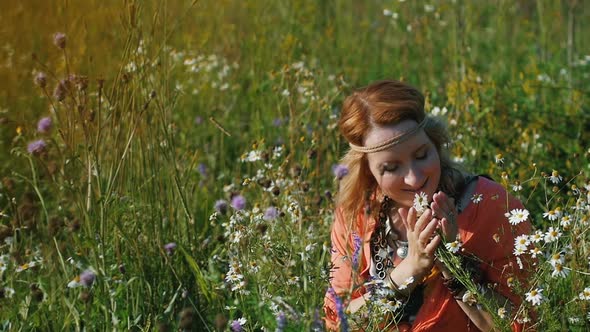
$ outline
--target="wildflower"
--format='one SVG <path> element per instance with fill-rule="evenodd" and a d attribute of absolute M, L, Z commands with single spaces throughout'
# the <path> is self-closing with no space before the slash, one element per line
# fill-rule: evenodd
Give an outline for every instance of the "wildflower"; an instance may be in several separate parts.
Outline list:
<path fill-rule="evenodd" d="M 30 261 L 32 262 L 26 263 L 24 264 L 17 267 L 16 267 L 15 271 L 18 272 L 26 271 L 27 270 L 31 268 L 36 266 L 36 263 L 34 261 Z"/>
<path fill-rule="evenodd" d="M 174 252 L 177 246 L 178 245 L 174 242 L 172 242 L 165 244 L 164 247 L 165 250 L 168 255 L 172 255 Z"/>
<path fill-rule="evenodd" d="M 521 184 L 519 183 L 521 182 L 516 181 L 514 185 L 512 187 L 513 191 L 517 192 L 522 190 L 523 188 Z"/>
<path fill-rule="evenodd" d="M 554 270 L 551 275 L 553 277 L 560 277 L 564 278 L 569 274 L 569 270 L 566 268 L 560 263 L 555 263 L 554 266 Z"/>
<path fill-rule="evenodd" d="M 391 10 L 385 9 L 383 9 L 383 15 L 386 16 L 391 16 L 393 14 Z"/>
<path fill-rule="evenodd" d="M 590 301 L 590 287 L 586 287 L 579 295 L 579 299 L 582 300 Z"/>
<path fill-rule="evenodd" d="M 461 242 L 456 240 L 456 241 L 451 242 L 444 244 L 448 251 L 454 254 L 458 252 L 462 246 L 462 244 Z"/>
<path fill-rule="evenodd" d="M 526 246 L 525 248 L 521 247 L 515 247 L 513 253 L 515 256 L 519 256 L 526 253 Z"/>
<path fill-rule="evenodd" d="M 399 285 L 399 290 L 403 290 L 407 288 L 410 284 L 412 284 L 415 280 L 413 276 L 410 276 Z"/>
<path fill-rule="evenodd" d="M 358 267 L 358 261 L 360 254 L 360 253 L 362 246 L 362 240 L 360 236 L 355 232 L 354 231 L 352 235 L 353 237 L 353 242 L 354 246 L 353 250 L 352 261 L 353 267 Z"/>
<path fill-rule="evenodd" d="M 319 309 L 316 309 L 314 315 L 314 320 L 311 327 L 312 332 L 320 332 L 325 330 L 323 321 L 320 316 L 319 311 Z"/>
<path fill-rule="evenodd" d="M 555 267 L 556 264 L 563 264 L 565 261 L 564 255 L 561 253 L 556 253 L 551 256 L 549 261 L 551 265 Z"/>
<path fill-rule="evenodd" d="M 272 207 L 272 206 L 268 208 L 265 211 L 263 218 L 266 221 L 271 221 L 277 218 L 279 214 L 279 212 L 276 207 Z"/>
<path fill-rule="evenodd" d="M 471 306 L 477 303 L 477 300 L 475 294 L 468 290 L 463 294 L 461 301 Z"/>
<path fill-rule="evenodd" d="M 502 154 L 500 153 L 495 155 L 495 162 L 498 164 L 503 164 L 504 162 L 504 158 Z"/>
<path fill-rule="evenodd" d="M 542 254 L 542 252 L 538 247 L 534 247 L 534 248 L 530 250 L 531 256 L 532 258 L 536 258 L 537 256 Z"/>
<path fill-rule="evenodd" d="M 80 279 L 79 275 L 77 275 L 74 279 L 70 281 L 67 285 L 68 288 L 75 288 L 81 286 Z"/>
<path fill-rule="evenodd" d="M 37 128 L 38 132 L 43 133 L 47 133 L 51 129 L 52 123 L 52 119 L 49 117 L 44 117 L 40 119 L 37 125 Z"/>
<path fill-rule="evenodd" d="M 61 49 L 65 49 L 66 45 L 66 36 L 64 33 L 58 32 L 53 35 L 53 42 L 55 46 Z"/>
<path fill-rule="evenodd" d="M 500 307 L 499 309 L 498 307 L 497 314 L 501 319 L 505 319 L 507 314 L 507 312 L 506 308 L 502 307 Z"/>
<path fill-rule="evenodd" d="M 554 210 L 551 210 L 544 213 L 543 212 L 543 217 L 551 221 L 553 221 L 557 220 L 558 216 Z"/>
<path fill-rule="evenodd" d="M 549 227 L 548 231 L 545 234 L 544 239 L 546 243 L 550 243 L 556 241 L 562 234 L 557 227 L 557 229 L 554 229 L 554 227 Z"/>
<path fill-rule="evenodd" d="M 214 208 L 217 212 L 221 214 L 225 214 L 226 213 L 228 208 L 228 204 L 226 200 L 220 199 L 215 202 Z"/>
<path fill-rule="evenodd" d="M 15 291 L 14 289 L 9 287 L 5 287 L 3 290 L 3 293 L 4 297 L 8 298 L 12 298 L 15 293 Z M 0 298 L 2 297 L 1 295 Z"/>
<path fill-rule="evenodd" d="M 471 198 L 471 201 L 475 204 L 477 204 L 483 200 L 483 194 L 479 193 L 475 193 Z"/>
<path fill-rule="evenodd" d="M 233 197 L 231 201 L 231 205 L 234 209 L 239 210 L 243 210 L 246 206 L 246 198 L 241 195 L 237 195 Z"/>
<path fill-rule="evenodd" d="M 558 171 L 554 170 L 553 169 L 551 176 L 550 175 L 549 180 L 554 184 L 558 184 L 562 179 L 563 178 L 559 175 Z"/>
<path fill-rule="evenodd" d="M 333 173 L 338 180 L 340 180 L 347 175 L 348 175 L 349 171 L 347 166 L 340 164 L 335 164 L 337 165 L 333 165 L 332 168 Z"/>
<path fill-rule="evenodd" d="M 204 163 L 199 163 L 197 169 L 199 173 L 202 177 L 207 177 L 207 165 Z"/>
<path fill-rule="evenodd" d="M 527 220 L 529 215 L 529 214 L 528 210 L 524 209 L 515 209 L 511 211 L 510 212 L 509 221 L 511 225 L 516 225 Z"/>
<path fill-rule="evenodd" d="M 38 72 L 34 79 L 35 84 L 42 88 L 45 88 L 47 83 L 47 77 L 45 73 L 41 72 Z"/>
<path fill-rule="evenodd" d="M 515 238 L 515 247 L 519 248 L 523 248 L 525 251 L 530 243 L 528 235 L 521 235 Z"/>
<path fill-rule="evenodd" d="M 569 215 L 566 215 L 562 217 L 560 221 L 560 225 L 567 230 L 571 223 L 571 219 Z"/>
<path fill-rule="evenodd" d="M 231 325 L 230 325 L 233 332 L 239 332 L 243 331 L 243 326 L 246 324 L 247 320 L 243 317 L 236 320 L 232 321 Z"/>
<path fill-rule="evenodd" d="M 531 302 L 532 305 L 539 305 L 544 300 L 543 293 L 542 295 L 543 289 L 541 288 L 536 288 L 525 294 L 526 298 L 526 301 Z"/>
<path fill-rule="evenodd" d="M 92 285 L 96 278 L 96 276 L 95 272 L 90 269 L 87 269 L 81 273 L 79 277 L 80 283 L 83 286 L 88 287 L 92 286 Z"/>
<path fill-rule="evenodd" d="M 538 243 L 543 239 L 544 235 L 544 233 L 540 230 L 536 230 L 534 234 L 530 235 L 529 238 L 530 242 Z"/>
<path fill-rule="evenodd" d="M 415 195 L 413 203 L 413 207 L 416 211 L 418 215 L 421 215 L 428 207 L 428 198 L 426 194 L 427 193 L 421 192 L 418 194 L 417 192 Z"/>
<path fill-rule="evenodd" d="M 329 288 L 328 292 L 332 297 L 335 303 L 336 307 L 337 314 L 340 320 L 340 330 L 344 332 L 348 332 L 348 326 L 347 319 L 345 313 L 345 307 L 342 301 L 338 295 L 336 293 L 333 288 Z"/>
<path fill-rule="evenodd" d="M 44 140 L 42 139 L 40 139 L 29 143 L 27 147 L 27 151 L 31 154 L 38 154 L 42 153 L 45 149 L 46 148 L 46 144 Z"/>
<path fill-rule="evenodd" d="M 278 332 L 279 332 L 283 331 L 286 325 L 286 316 L 283 311 L 280 311 L 277 316 L 277 327 L 275 331 Z"/>

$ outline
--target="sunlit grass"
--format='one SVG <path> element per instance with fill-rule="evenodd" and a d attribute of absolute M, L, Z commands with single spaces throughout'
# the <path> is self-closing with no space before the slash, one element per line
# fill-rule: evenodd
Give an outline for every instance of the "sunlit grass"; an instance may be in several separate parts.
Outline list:
<path fill-rule="evenodd" d="M 452 157 L 476 173 L 489 174 L 523 201 L 541 240 L 530 238 L 525 248 L 536 257 L 536 273 L 525 292 L 540 302 L 525 301 L 523 308 L 534 309 L 539 317 L 538 330 L 583 330 L 588 327 L 589 256 L 588 252 L 590 121 L 587 110 L 590 51 L 582 38 L 588 31 L 587 8 L 556 2 L 470 4 L 462 1 L 337 3 L 293 2 L 192 1 L 173 3 L 25 3 L 1 10 L 6 41 L 2 49 L 0 109 L 0 171 L 0 330 L 123 330 L 130 329 L 259 330 L 321 330 L 322 304 L 328 284 L 331 215 L 337 182 L 332 170 L 346 147 L 335 128 L 342 98 L 352 89 L 379 78 L 404 78 L 427 92 L 427 111 L 445 118 L 453 134 Z M 56 32 L 64 33 L 65 43 L 53 37 Z"/>

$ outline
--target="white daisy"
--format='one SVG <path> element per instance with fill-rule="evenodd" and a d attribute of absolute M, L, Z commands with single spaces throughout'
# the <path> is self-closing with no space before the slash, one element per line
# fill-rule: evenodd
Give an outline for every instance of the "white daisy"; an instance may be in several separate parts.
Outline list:
<path fill-rule="evenodd" d="M 551 256 L 549 262 L 551 265 L 555 267 L 558 263 L 560 265 L 564 264 L 565 260 L 565 259 L 564 255 L 560 253 L 556 253 Z"/>
<path fill-rule="evenodd" d="M 554 266 L 554 270 L 551 275 L 553 277 L 560 277 L 565 278 L 569 273 L 569 269 L 565 268 L 561 263 L 557 263 L 552 266 Z"/>
<path fill-rule="evenodd" d="M 559 175 L 558 171 L 554 170 L 553 169 L 551 176 L 550 175 L 549 180 L 554 184 L 558 184 L 562 179 L 563 178 Z"/>
<path fill-rule="evenodd" d="M 530 250 L 530 253 L 532 258 L 536 258 L 538 256 L 542 254 L 542 252 L 538 247 L 534 247 L 534 248 Z"/>
<path fill-rule="evenodd" d="M 544 234 L 542 231 L 538 230 L 533 234 L 529 236 L 529 238 L 530 242 L 537 243 L 539 243 L 544 238 Z"/>
<path fill-rule="evenodd" d="M 559 228 L 555 229 L 553 228 L 555 227 L 549 227 L 548 231 L 545 234 L 544 239 L 546 243 L 550 243 L 555 241 L 559 239 L 559 238 L 562 234 L 563 233 L 559 232 Z"/>
<path fill-rule="evenodd" d="M 521 191 L 523 188 L 521 184 L 518 181 L 512 186 L 512 190 L 516 192 Z"/>
<path fill-rule="evenodd" d="M 399 290 L 403 290 L 407 288 L 408 286 L 414 282 L 414 277 L 412 276 L 408 278 L 403 282 L 403 283 L 398 286 Z"/>
<path fill-rule="evenodd" d="M 462 243 L 460 241 L 456 240 L 457 241 L 450 242 L 445 244 L 445 246 L 449 252 L 453 253 L 457 253 L 460 249 L 462 247 Z"/>
<path fill-rule="evenodd" d="M 529 215 L 529 214 L 528 210 L 524 209 L 515 209 L 511 211 L 510 212 L 509 221 L 511 225 L 516 225 L 527 220 Z"/>
<path fill-rule="evenodd" d="M 565 228 L 568 228 L 571 224 L 571 220 L 570 216 L 566 214 L 566 215 L 563 216 L 560 221 L 560 225 Z"/>
<path fill-rule="evenodd" d="M 543 214 L 543 218 L 545 218 L 551 221 L 553 221 L 557 220 L 558 216 L 554 210 L 551 210 L 544 213 Z"/>
<path fill-rule="evenodd" d="M 524 234 L 515 238 L 515 248 L 523 248 L 525 251 L 530 243 L 528 235 L 524 235 Z"/>
<path fill-rule="evenodd" d="M 543 294 L 542 295 L 543 289 L 541 288 L 536 288 L 525 294 L 526 296 L 526 301 L 532 302 L 530 303 L 535 306 L 541 304 L 541 303 L 544 299 Z"/>
<path fill-rule="evenodd" d="M 586 287 L 579 295 L 579 299 L 589 301 L 590 299 L 590 287 Z"/>
<path fill-rule="evenodd" d="M 521 247 L 515 247 L 513 253 L 515 256 L 519 256 L 526 253 L 526 246 L 525 248 Z"/>
<path fill-rule="evenodd" d="M 420 194 L 416 193 L 414 198 L 413 205 L 414 209 L 417 211 L 418 215 L 421 215 L 428 207 L 428 198 L 426 194 L 427 193 L 422 192 L 418 193 Z"/>

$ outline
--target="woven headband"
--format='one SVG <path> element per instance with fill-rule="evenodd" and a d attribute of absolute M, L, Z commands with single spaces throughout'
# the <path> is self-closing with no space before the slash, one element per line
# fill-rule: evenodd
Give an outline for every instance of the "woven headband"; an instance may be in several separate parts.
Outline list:
<path fill-rule="evenodd" d="M 376 145 L 372 146 L 364 147 L 366 146 L 360 146 L 349 143 L 351 150 L 364 153 L 369 153 L 381 151 L 391 147 L 400 143 L 404 141 L 424 127 L 427 121 L 427 117 L 421 122 L 415 127 L 410 130 Z"/>

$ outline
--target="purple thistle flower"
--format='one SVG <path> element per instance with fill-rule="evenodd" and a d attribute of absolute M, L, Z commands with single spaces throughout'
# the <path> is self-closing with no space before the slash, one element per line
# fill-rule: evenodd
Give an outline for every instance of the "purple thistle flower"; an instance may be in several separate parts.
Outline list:
<path fill-rule="evenodd" d="M 320 316 L 319 309 L 316 308 L 314 315 L 314 320 L 312 324 L 311 329 L 314 332 L 320 332 L 325 330 L 323 322 Z"/>
<path fill-rule="evenodd" d="M 241 195 L 237 195 L 233 197 L 231 201 L 231 205 L 234 209 L 239 210 L 243 210 L 246 206 L 246 199 Z"/>
<path fill-rule="evenodd" d="M 332 297 L 336 305 L 336 309 L 338 316 L 340 320 L 340 331 L 344 332 L 348 332 L 348 325 L 346 316 L 345 312 L 345 308 L 343 303 L 339 296 L 336 293 L 333 288 L 329 288 L 328 292 Z"/>
<path fill-rule="evenodd" d="M 41 72 L 40 72 L 35 76 L 34 80 L 37 85 L 42 88 L 45 88 L 47 83 L 47 78 L 45 73 Z"/>
<path fill-rule="evenodd" d="M 45 149 L 46 148 L 46 144 L 44 140 L 42 139 L 40 139 L 29 143 L 27 147 L 28 152 L 31 154 L 38 154 L 42 153 Z"/>
<path fill-rule="evenodd" d="M 80 279 L 80 284 L 81 284 L 86 287 L 91 287 L 94 282 L 96 278 L 96 276 L 95 272 L 89 269 L 87 269 L 81 273 L 79 277 Z"/>
<path fill-rule="evenodd" d="M 347 166 L 341 164 L 337 164 L 332 166 L 332 170 L 337 179 L 340 180 L 347 175 L 348 175 L 349 171 Z"/>
<path fill-rule="evenodd" d="M 242 322 L 238 319 L 237 319 L 232 322 L 231 323 L 231 330 L 234 332 L 241 332 L 245 329 L 242 326 Z"/>
<path fill-rule="evenodd" d="M 352 263 L 355 270 L 358 266 L 358 262 L 362 245 L 362 240 L 360 236 L 355 232 L 354 231 L 352 235 L 353 237 L 353 246 L 354 244 L 352 259 Z"/>
<path fill-rule="evenodd" d="M 164 245 L 164 248 L 168 255 L 172 255 L 174 252 L 177 246 L 178 245 L 174 242 L 171 242 Z"/>
<path fill-rule="evenodd" d="M 226 200 L 220 199 L 215 202 L 214 208 L 218 213 L 225 214 L 227 211 L 228 207 L 228 203 Z"/>
<path fill-rule="evenodd" d="M 273 126 L 278 127 L 282 126 L 284 122 L 285 121 L 281 118 L 275 118 L 273 121 Z"/>
<path fill-rule="evenodd" d="M 202 177 L 207 177 L 207 167 L 205 163 L 199 163 L 198 167 L 197 168 L 198 171 Z"/>
<path fill-rule="evenodd" d="M 55 46 L 61 49 L 65 49 L 66 45 L 66 36 L 64 33 L 58 32 L 53 35 L 53 41 Z"/>
<path fill-rule="evenodd" d="M 44 117 L 40 119 L 37 125 L 37 128 L 38 132 L 42 133 L 46 133 L 49 132 L 52 126 L 52 119 L 49 117 Z"/>
<path fill-rule="evenodd" d="M 283 311 L 280 311 L 277 316 L 277 327 L 275 331 L 276 332 L 282 332 L 286 326 L 286 322 L 287 322 L 286 316 Z"/>
<path fill-rule="evenodd" d="M 264 214 L 263 219 L 266 221 L 271 221 L 277 218 L 279 212 L 277 209 L 277 208 L 270 206 L 272 207 L 267 208 Z"/>

